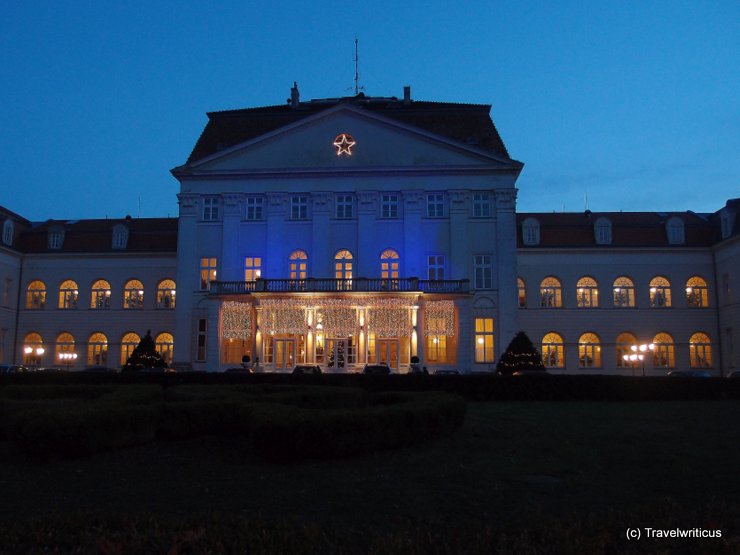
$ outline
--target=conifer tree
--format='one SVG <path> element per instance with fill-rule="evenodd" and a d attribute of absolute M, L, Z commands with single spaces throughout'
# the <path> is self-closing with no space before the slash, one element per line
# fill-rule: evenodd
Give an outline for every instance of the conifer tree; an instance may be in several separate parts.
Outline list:
<path fill-rule="evenodd" d="M 143 337 L 126 362 L 122 369 L 124 371 L 134 371 L 151 368 L 163 368 L 167 366 L 163 358 L 156 350 L 154 341 L 149 329 L 144 337 Z"/>
<path fill-rule="evenodd" d="M 524 331 L 520 331 L 516 335 L 500 358 L 497 365 L 497 373 L 500 375 L 510 375 L 517 371 L 526 370 L 545 371 L 545 369 L 540 354 Z"/>

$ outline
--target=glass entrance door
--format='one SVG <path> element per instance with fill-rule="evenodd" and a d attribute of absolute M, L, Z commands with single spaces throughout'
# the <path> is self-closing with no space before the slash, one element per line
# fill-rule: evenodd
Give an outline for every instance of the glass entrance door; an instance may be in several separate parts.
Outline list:
<path fill-rule="evenodd" d="M 329 370 L 344 371 L 347 367 L 354 366 L 356 362 L 356 350 L 353 336 L 348 338 L 335 338 L 327 340 L 327 357 L 326 366 Z"/>
<path fill-rule="evenodd" d="M 295 339 L 288 339 L 276 338 L 274 341 L 274 365 L 275 371 L 290 371 L 295 365 Z"/>
<path fill-rule="evenodd" d="M 377 339 L 377 359 L 379 363 L 386 363 L 391 369 L 398 370 L 399 362 L 399 339 Z"/>

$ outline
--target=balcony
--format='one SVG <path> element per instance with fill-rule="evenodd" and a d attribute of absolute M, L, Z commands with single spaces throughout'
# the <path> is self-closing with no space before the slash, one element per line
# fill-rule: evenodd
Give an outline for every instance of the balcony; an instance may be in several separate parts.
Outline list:
<path fill-rule="evenodd" d="M 469 293 L 469 280 L 420 280 L 416 278 L 396 278 L 392 279 L 374 278 L 335 279 L 327 278 L 308 278 L 304 279 L 261 279 L 249 282 L 237 281 L 211 281 L 210 294 L 215 295 L 248 294 L 255 293 L 283 293 L 320 292 L 324 293 L 339 292 L 412 292 L 435 293 Z"/>

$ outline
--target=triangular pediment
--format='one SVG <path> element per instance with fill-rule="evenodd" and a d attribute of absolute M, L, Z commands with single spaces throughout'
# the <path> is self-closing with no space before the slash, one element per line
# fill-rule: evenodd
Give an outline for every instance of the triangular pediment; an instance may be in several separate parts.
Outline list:
<path fill-rule="evenodd" d="M 340 105 L 179 168 L 180 171 L 210 174 L 222 172 L 228 173 L 258 171 L 295 171 L 300 169 L 330 171 L 370 170 L 374 168 L 472 167 L 489 168 L 513 168 L 517 163 L 478 148 L 347 105 Z M 341 155 L 334 144 L 341 135 L 346 135 Z"/>

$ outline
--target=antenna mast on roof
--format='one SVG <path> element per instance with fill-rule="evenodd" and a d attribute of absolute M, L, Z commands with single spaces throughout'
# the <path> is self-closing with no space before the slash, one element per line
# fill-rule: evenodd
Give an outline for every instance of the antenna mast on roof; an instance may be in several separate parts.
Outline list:
<path fill-rule="evenodd" d="M 353 60 L 355 63 L 354 91 L 355 96 L 357 96 L 361 90 L 364 90 L 364 87 L 359 85 L 359 67 L 358 44 L 358 39 L 359 38 L 355 37 L 355 52 Z"/>

